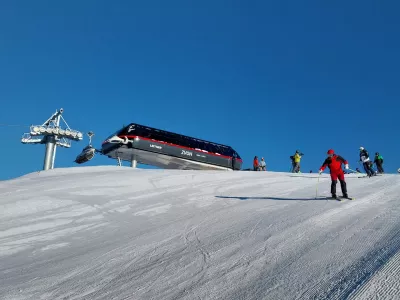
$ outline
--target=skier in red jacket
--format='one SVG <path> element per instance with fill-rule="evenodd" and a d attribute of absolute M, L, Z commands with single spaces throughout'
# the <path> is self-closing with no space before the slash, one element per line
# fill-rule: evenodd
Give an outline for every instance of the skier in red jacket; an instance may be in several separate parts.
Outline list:
<path fill-rule="evenodd" d="M 336 189 L 337 181 L 339 178 L 342 193 L 344 198 L 349 198 L 347 192 L 347 188 L 342 167 L 342 164 L 344 164 L 346 170 L 349 169 L 348 162 L 342 157 L 334 153 L 334 150 L 330 149 L 327 153 L 328 157 L 325 160 L 319 171 L 320 175 L 328 165 L 330 172 L 331 180 L 332 180 L 331 184 L 331 188 L 332 198 L 337 199 L 336 193 Z"/>

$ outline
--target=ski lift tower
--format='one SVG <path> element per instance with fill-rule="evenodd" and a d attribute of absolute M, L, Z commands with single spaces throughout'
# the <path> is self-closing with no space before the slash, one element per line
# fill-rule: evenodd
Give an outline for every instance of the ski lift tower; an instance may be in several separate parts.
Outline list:
<path fill-rule="evenodd" d="M 20 141 L 25 144 L 46 144 L 46 150 L 44 160 L 43 170 L 48 170 L 54 168 L 54 164 L 56 151 L 56 147 L 58 146 L 66 148 L 71 148 L 71 140 L 78 141 L 82 140 L 83 136 L 82 133 L 76 130 L 72 130 L 68 125 L 62 115 L 63 109 L 61 108 L 60 110 L 56 110 L 54 114 L 41 125 L 32 125 L 30 128 L 30 133 L 25 133 Z M 61 119 L 65 124 L 65 129 L 60 127 L 60 123 Z"/>

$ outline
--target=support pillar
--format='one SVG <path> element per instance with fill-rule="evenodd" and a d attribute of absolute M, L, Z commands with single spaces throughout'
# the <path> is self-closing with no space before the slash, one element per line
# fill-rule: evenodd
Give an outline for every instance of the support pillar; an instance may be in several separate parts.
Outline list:
<path fill-rule="evenodd" d="M 55 164 L 55 159 L 57 146 L 56 141 L 54 147 L 53 152 L 51 165 L 51 169 L 53 169 Z"/>
<path fill-rule="evenodd" d="M 131 166 L 132 168 L 136 168 L 137 166 L 137 160 L 135 154 L 132 158 L 131 162 Z"/>
<path fill-rule="evenodd" d="M 54 159 L 53 159 L 55 152 L 56 141 L 54 136 L 49 135 L 46 139 L 46 149 L 44 163 L 43 170 L 47 170 L 55 168 L 54 167 Z"/>

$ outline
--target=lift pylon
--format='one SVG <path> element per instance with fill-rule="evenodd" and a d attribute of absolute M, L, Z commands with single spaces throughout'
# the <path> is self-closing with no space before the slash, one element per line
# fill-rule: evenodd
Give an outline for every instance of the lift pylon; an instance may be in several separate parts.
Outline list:
<path fill-rule="evenodd" d="M 67 148 L 71 148 L 71 141 L 81 141 L 84 135 L 79 131 L 71 129 L 65 120 L 62 115 L 63 109 L 61 108 L 60 110 L 56 110 L 56 112 L 41 125 L 34 125 L 30 126 L 30 132 L 23 135 L 20 141 L 25 144 L 45 144 L 46 148 L 43 167 L 43 170 L 53 169 L 55 161 L 56 149 L 57 146 Z M 65 130 L 60 125 L 61 120 L 65 124 Z"/>

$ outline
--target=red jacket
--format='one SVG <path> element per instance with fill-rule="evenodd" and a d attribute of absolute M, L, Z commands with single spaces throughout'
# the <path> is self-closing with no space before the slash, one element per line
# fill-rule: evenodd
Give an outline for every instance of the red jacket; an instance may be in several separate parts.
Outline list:
<path fill-rule="evenodd" d="M 324 162 L 320 169 L 322 171 L 328 166 L 330 170 L 330 173 L 339 173 L 343 172 L 342 167 L 342 163 L 346 165 L 347 164 L 348 164 L 347 160 L 338 155 L 334 154 L 332 157 L 328 157 Z"/>
<path fill-rule="evenodd" d="M 253 165 L 254 167 L 258 167 L 259 165 L 258 159 L 254 159 L 253 161 Z"/>

